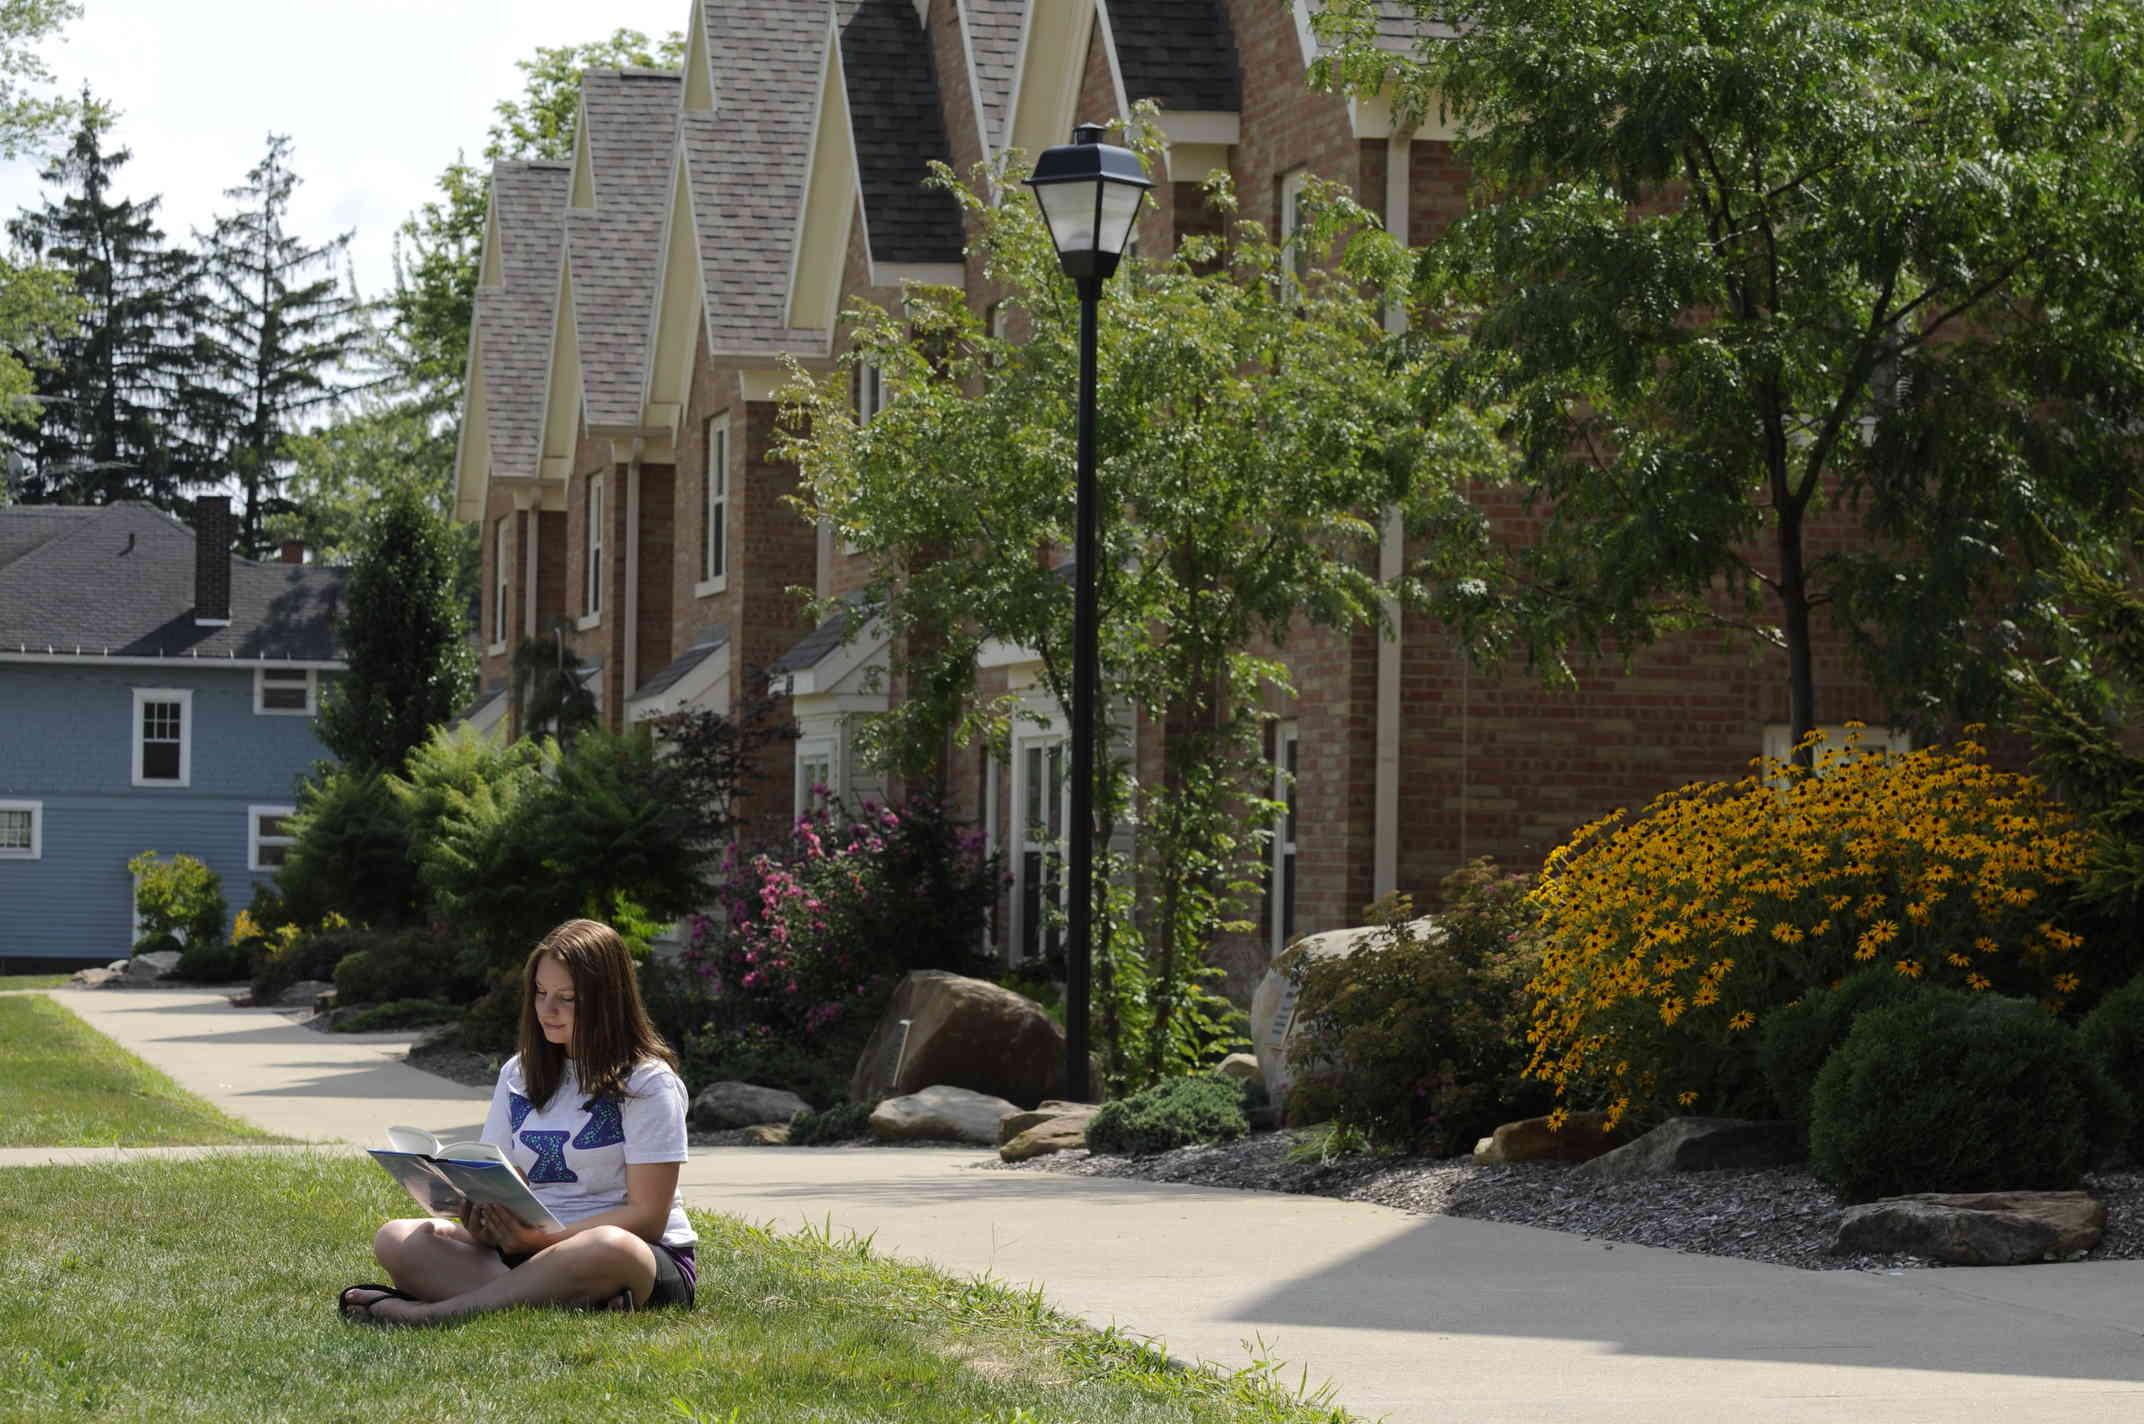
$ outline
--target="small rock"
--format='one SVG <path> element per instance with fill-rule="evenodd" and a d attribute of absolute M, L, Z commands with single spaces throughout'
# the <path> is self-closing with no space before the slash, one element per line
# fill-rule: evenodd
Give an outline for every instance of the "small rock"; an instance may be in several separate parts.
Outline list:
<path fill-rule="evenodd" d="M 152 983 L 169 975 L 179 962 L 180 954 L 176 951 L 153 951 L 136 955 L 124 962 L 124 973 L 128 983 Z"/>
<path fill-rule="evenodd" d="M 1263 1071 L 1256 1056 L 1246 1053 L 1232 1053 L 1212 1069 L 1212 1076 L 1227 1078 L 1240 1082 L 1256 1080 L 1263 1082 Z"/>
<path fill-rule="evenodd" d="M 123 980 L 124 971 L 105 967 L 90 967 L 75 972 L 71 977 L 69 982 L 71 986 L 91 989 L 102 988 L 114 982 Z"/>
<path fill-rule="evenodd" d="M 1083 1123 L 1098 1111 L 1098 1105 L 1069 1103 L 1059 1100 L 1046 1100 L 1037 1109 L 1012 1112 L 1001 1119 L 998 1126 L 998 1143 L 1003 1146 L 1029 1129 L 1059 1119 L 1077 1118 Z"/>
<path fill-rule="evenodd" d="M 1018 1134 L 999 1148 L 1000 1158 L 1007 1162 L 1017 1162 L 1052 1153 L 1080 1149 L 1086 1147 L 1086 1130 L 1091 1114 L 1086 1116 L 1068 1116 L 1052 1119 L 1033 1126 Z"/>
<path fill-rule="evenodd" d="M 1799 1159 L 1797 1134 L 1793 1123 L 1702 1117 L 1679 1117 L 1668 1120 L 1637 1139 L 1584 1163 L 1578 1170 L 1589 1175 L 1623 1179 L 1677 1172 L 1735 1169 L 1760 1169 L 1786 1165 Z"/>
<path fill-rule="evenodd" d="M 744 1139 L 753 1145 L 774 1146 L 786 1146 L 789 1141 L 791 1129 L 788 1123 L 761 1123 L 752 1125 L 744 1129 Z"/>
<path fill-rule="evenodd" d="M 1605 1112 L 1580 1112 L 1569 1114 L 1561 1129 L 1551 1131 L 1548 1117 L 1535 1117 L 1498 1126 L 1491 1137 L 1478 1141 L 1473 1159 L 1480 1163 L 1503 1163 L 1533 1161 L 1583 1162 L 1601 1156 L 1618 1145 L 1618 1137 L 1608 1132 Z"/>
<path fill-rule="evenodd" d="M 765 1124 L 787 1124 L 800 1113 L 810 1111 L 810 1104 L 795 1093 L 736 1081 L 724 1081 L 710 1084 L 695 1097 L 690 1110 L 690 1119 L 693 1126 L 707 1131 Z"/>
<path fill-rule="evenodd" d="M 1016 1105 L 1004 1099 L 962 1088 L 934 1085 L 914 1093 L 879 1102 L 868 1120 L 872 1131 L 879 1139 L 950 1139 L 996 1147 L 998 1122 L 1007 1114 L 1018 1111 Z"/>
<path fill-rule="evenodd" d="M 317 1008 L 322 995 L 332 991 L 334 987 L 332 983 L 316 980 L 301 980 L 287 987 L 276 998 L 274 1007 L 283 1008 L 301 1007 L 310 1009 Z"/>
<path fill-rule="evenodd" d="M 2106 1205 L 2082 1191 L 1957 1194 L 1913 1194 L 1847 1207 L 1842 1214 L 1832 1250 L 1839 1255 L 1860 1252 L 1908 1252 L 1956 1265 L 2015 1265 L 2060 1258 L 2092 1249 L 2099 1241 L 2107 1221 Z"/>

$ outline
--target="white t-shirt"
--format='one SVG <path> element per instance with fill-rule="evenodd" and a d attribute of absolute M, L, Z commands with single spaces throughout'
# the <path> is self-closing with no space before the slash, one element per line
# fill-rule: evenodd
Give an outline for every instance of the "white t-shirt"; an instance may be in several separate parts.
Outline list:
<path fill-rule="evenodd" d="M 528 1180 L 536 1197 L 561 1221 L 569 1224 L 625 1204 L 627 1164 L 682 1163 L 687 1159 L 686 1090 L 676 1071 L 658 1060 L 643 1061 L 629 1076 L 624 1097 L 603 1099 L 586 1109 L 573 1064 L 567 1061 L 559 1088 L 548 1104 L 533 1105 L 527 1097 L 518 1054 L 503 1065 L 480 1139 L 502 1149 Z M 697 1241 L 678 1194 L 674 1194 L 661 1244 L 685 1247 Z"/>

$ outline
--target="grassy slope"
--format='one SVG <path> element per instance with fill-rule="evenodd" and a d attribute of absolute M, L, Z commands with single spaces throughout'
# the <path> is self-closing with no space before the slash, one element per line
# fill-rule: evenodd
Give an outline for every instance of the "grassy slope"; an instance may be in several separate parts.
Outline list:
<path fill-rule="evenodd" d="M 90 1028 L 55 1001 L 37 994 L 0 996 L 0 1101 L 8 1106 L 0 1115 L 0 1147 L 152 1146 L 280 1141 L 214 1108 Z"/>
<path fill-rule="evenodd" d="M 1232 1378 L 1175 1370 L 1149 1351 L 1054 1315 L 1037 1297 L 882 1259 L 858 1244 L 772 1234 L 700 1213 L 702 1283 L 697 1311 L 611 1315 L 519 1310 L 440 1330 L 386 1330 L 341 1325 L 332 1300 L 341 1284 L 379 1278 L 366 1245 L 376 1222 L 409 1206 L 396 1187 L 363 1160 L 304 1154 L 76 1168 L 24 1168 L 0 1176 L 0 1420 L 53 1418 L 387 1420 L 668 1419 L 717 1424 L 806 1421 L 998 1424 L 1345 1421 L 1331 1406 L 1293 1399 L 1256 1371 Z"/>

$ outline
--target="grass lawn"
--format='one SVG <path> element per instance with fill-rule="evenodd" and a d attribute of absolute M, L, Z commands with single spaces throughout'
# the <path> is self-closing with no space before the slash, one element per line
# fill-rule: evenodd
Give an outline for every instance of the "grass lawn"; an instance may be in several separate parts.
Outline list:
<path fill-rule="evenodd" d="M 8 1108 L 0 1117 L 0 1147 L 152 1146 L 283 1142 L 217 1110 L 93 1030 L 59 1004 L 41 995 L 0 996 L 0 1099 Z"/>
<path fill-rule="evenodd" d="M 378 1278 L 368 1241 L 379 1219 L 408 1211 L 408 1199 L 368 1161 L 312 1153 L 4 1171 L 0 1183 L 0 1419 L 389 1420 L 667 1419 L 705 1424 L 896 1421 L 906 1424 L 1137 1424 L 1178 1421 L 1344 1424 L 1347 1416 L 1255 1368 L 1233 1378 L 1173 1368 L 1152 1351 L 1053 1314 L 1036 1296 L 882 1259 L 861 1244 L 779 1234 L 699 1212 L 701 1286 L 697 1311 L 620 1315 L 519 1310 L 432 1330 L 342 1325 L 333 1298 L 342 1284 Z"/>
<path fill-rule="evenodd" d="M 64 987 L 72 979 L 70 974 L 51 974 L 47 975 L 0 975 L 0 993 L 27 990 L 46 990 Z"/>

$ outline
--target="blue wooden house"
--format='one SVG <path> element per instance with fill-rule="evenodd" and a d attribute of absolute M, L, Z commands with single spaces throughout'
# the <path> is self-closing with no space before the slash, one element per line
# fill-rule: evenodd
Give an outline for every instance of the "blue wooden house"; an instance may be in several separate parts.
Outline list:
<path fill-rule="evenodd" d="M 130 859 L 145 850 L 195 855 L 219 874 L 233 915 L 282 860 L 297 778 L 327 754 L 314 732 L 321 690 L 344 665 L 338 658 L 333 624 L 343 581 L 342 571 L 305 566 L 293 545 L 280 563 L 256 562 L 230 554 L 235 528 L 227 497 L 196 500 L 193 528 L 148 505 L 0 507 L 0 972 L 76 967 L 125 957 L 135 937 Z"/>

